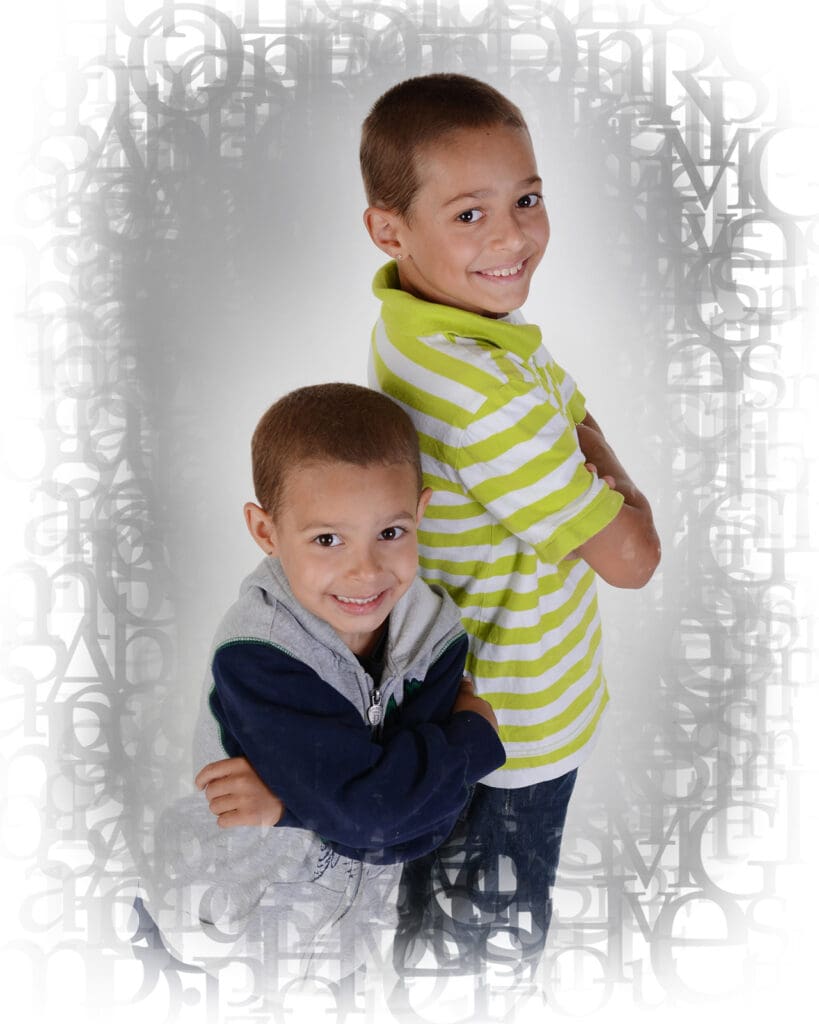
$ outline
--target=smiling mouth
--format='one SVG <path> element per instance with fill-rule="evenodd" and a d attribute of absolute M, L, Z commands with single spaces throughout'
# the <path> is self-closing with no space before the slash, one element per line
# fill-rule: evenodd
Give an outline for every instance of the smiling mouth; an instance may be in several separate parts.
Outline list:
<path fill-rule="evenodd" d="M 377 608 L 387 591 L 382 591 L 375 594 L 364 597 L 352 597 L 332 594 L 333 599 L 341 606 L 344 611 L 354 614 L 362 614 Z"/>
<path fill-rule="evenodd" d="M 525 259 L 513 265 L 501 268 L 489 270 L 482 270 L 476 271 L 480 276 L 496 280 L 506 280 L 510 278 L 517 278 L 522 272 L 527 260 Z"/>

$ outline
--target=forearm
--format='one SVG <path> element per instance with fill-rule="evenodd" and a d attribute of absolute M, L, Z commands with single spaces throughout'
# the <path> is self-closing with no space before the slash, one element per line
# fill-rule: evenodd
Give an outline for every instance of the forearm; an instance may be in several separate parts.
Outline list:
<path fill-rule="evenodd" d="M 585 459 L 596 467 L 598 476 L 613 478 L 615 490 L 623 495 L 624 503 L 614 520 L 577 549 L 577 553 L 607 582 L 614 586 L 626 588 L 638 588 L 644 586 L 651 577 L 660 560 L 660 543 L 657 535 L 649 502 L 631 479 L 592 416 L 588 414 L 577 428 L 578 440 Z"/>
<path fill-rule="evenodd" d="M 381 757 L 362 770 L 353 771 L 351 761 L 336 750 L 319 775 L 307 781 L 304 772 L 293 772 L 294 750 L 281 751 L 289 769 L 277 772 L 278 780 L 271 779 L 289 809 L 302 824 L 325 837 L 349 847 L 376 849 L 407 843 L 430 832 L 437 823 L 453 819 L 466 803 L 471 783 L 503 762 L 502 747 L 493 730 L 480 715 L 459 713 L 443 727 L 431 725 L 397 732 Z M 485 762 L 479 771 L 474 772 L 475 761 L 482 756 Z M 479 752 L 489 750 L 489 757 Z"/>
<path fill-rule="evenodd" d="M 650 579 L 660 560 L 660 543 L 654 526 L 650 508 L 647 503 L 643 508 L 636 508 L 624 503 L 614 520 L 577 549 L 577 555 L 585 560 L 601 578 L 611 585 L 619 588 L 636 589 L 645 585 Z"/>
<path fill-rule="evenodd" d="M 612 477 L 615 482 L 614 489 L 623 495 L 625 504 L 638 509 L 650 510 L 648 501 L 634 483 L 604 436 L 601 429 L 591 415 L 587 414 L 586 418 L 577 428 L 578 441 L 586 461 L 594 464 L 599 477 Z"/>
<path fill-rule="evenodd" d="M 386 721 L 382 737 L 375 738 L 355 707 L 304 665 L 269 647 L 238 643 L 218 652 L 214 660 L 215 693 L 210 702 L 224 738 L 233 736 L 237 748 L 226 752 L 245 756 L 266 786 L 303 825 L 353 848 L 392 845 L 425 832 L 436 822 L 459 812 L 474 781 L 503 763 L 503 749 L 491 726 L 478 714 L 450 714 L 460 683 L 466 648 L 465 636 L 441 654 L 416 695 L 402 705 L 399 719 Z"/>
<path fill-rule="evenodd" d="M 205 791 L 211 812 L 217 817 L 219 826 L 225 828 L 242 825 L 311 828 L 325 836 L 366 849 L 381 848 L 386 822 L 381 816 L 361 831 L 360 810 L 350 802 L 357 798 L 348 790 L 345 796 L 346 806 L 335 809 L 329 820 L 302 820 L 271 791 L 245 757 L 241 756 L 210 763 L 199 771 L 195 780 L 197 787 Z M 476 756 L 471 757 L 465 774 L 467 786 L 460 794 L 450 785 L 444 786 L 434 807 L 426 805 L 421 814 L 422 826 L 421 835 L 427 835 L 438 820 L 445 822 L 462 807 L 468 795 L 468 786 L 499 766 L 497 728 L 494 714 L 486 702 L 474 695 L 474 683 L 464 680 L 445 730 L 450 744 L 464 744 L 476 748 Z M 386 789 L 394 789 L 389 780 L 383 780 L 376 793 L 365 791 L 357 796 L 359 802 L 363 799 L 366 805 L 365 821 L 371 820 L 370 812 L 374 797 L 378 800 Z M 400 843 L 411 842 L 415 835 L 407 831 L 403 820 L 395 834 Z M 340 817 L 353 829 L 339 834 L 331 823 Z M 489 741 L 482 721 L 488 723 L 495 735 Z M 316 810 L 311 800 L 310 815 Z M 436 810 L 441 812 L 439 819 L 434 817 Z"/>

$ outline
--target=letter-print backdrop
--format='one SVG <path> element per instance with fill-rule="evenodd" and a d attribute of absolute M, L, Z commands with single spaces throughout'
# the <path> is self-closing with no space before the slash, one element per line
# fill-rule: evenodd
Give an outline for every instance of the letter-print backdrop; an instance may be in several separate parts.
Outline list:
<path fill-rule="evenodd" d="M 17 42 L 28 76 L 6 83 L 4 128 L 27 136 L 20 189 L 3 240 L 5 288 L 12 295 L 13 331 L 6 331 L 4 471 L 10 496 L 4 604 L 2 872 L 6 889 L 0 967 L 14 1019 L 239 1022 L 269 1019 L 258 1006 L 193 977 L 170 983 L 140 947 L 129 900 L 160 808 L 190 787 L 189 739 L 211 630 L 257 553 L 243 533 L 240 504 L 250 495 L 248 440 L 259 413 L 284 390 L 316 380 L 365 380 L 367 336 L 377 311 L 368 284 L 380 260 L 363 233 L 357 163 L 357 129 L 372 100 L 399 78 L 449 69 L 483 77 L 521 104 L 532 130 L 554 234 L 527 308 L 654 504 L 664 543 L 664 564 L 644 592 L 602 594 L 611 701 L 603 742 L 582 772 L 568 823 L 550 942 L 534 990 L 518 991 L 500 966 L 467 990 L 447 978 L 361 979 L 345 1020 L 518 1020 L 572 1017 L 612 1020 L 633 1012 L 671 1019 L 770 1016 L 812 990 L 815 761 L 808 729 L 814 706 L 816 510 L 807 484 L 816 471 L 816 139 L 807 87 L 810 17 L 788 3 L 604 2 L 306 2 L 287 0 L 205 3 L 72 0 L 43 8 Z M 321 1019 L 340 1020 L 336 994 L 315 981 Z M 57 56 L 37 65 L 39 35 Z M 294 1019 L 287 992 L 275 1019 Z"/>

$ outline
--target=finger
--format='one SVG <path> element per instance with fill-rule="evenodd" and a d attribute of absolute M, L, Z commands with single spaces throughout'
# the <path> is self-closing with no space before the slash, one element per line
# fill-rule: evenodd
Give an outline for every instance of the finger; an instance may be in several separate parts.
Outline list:
<path fill-rule="evenodd" d="M 209 783 L 204 787 L 204 791 L 209 803 L 215 798 L 225 796 L 231 793 L 237 792 L 237 788 L 234 784 L 234 780 L 229 777 L 221 777 Z"/>
<path fill-rule="evenodd" d="M 237 759 L 225 759 L 210 763 L 201 769 L 197 774 L 194 781 L 199 789 L 204 789 L 212 780 L 223 777 L 229 774 Z"/>
<path fill-rule="evenodd" d="M 587 471 L 594 475 L 597 475 L 597 470 L 596 465 L 590 462 L 586 462 L 585 467 Z"/>
<path fill-rule="evenodd" d="M 239 810 L 231 810 L 219 815 L 217 819 L 217 824 L 219 828 L 227 828 L 245 825 L 251 825 L 256 823 L 247 819 Z"/>
<path fill-rule="evenodd" d="M 218 816 L 219 815 L 229 811 L 238 810 L 238 802 L 235 796 L 229 794 L 209 800 L 209 807 L 212 813 Z"/>

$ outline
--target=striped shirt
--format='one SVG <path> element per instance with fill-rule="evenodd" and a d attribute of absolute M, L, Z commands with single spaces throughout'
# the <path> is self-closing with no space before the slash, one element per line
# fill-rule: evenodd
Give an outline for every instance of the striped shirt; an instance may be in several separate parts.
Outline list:
<path fill-rule="evenodd" d="M 516 788 L 558 777 L 581 764 L 591 749 L 608 696 L 602 668 L 601 635 L 594 573 L 581 559 L 565 557 L 613 520 L 623 498 L 587 471 L 575 429 L 585 415 L 585 401 L 570 377 L 556 364 L 541 343 L 540 329 L 522 322 L 516 313 L 498 320 L 424 301 L 400 290 L 396 265 L 390 262 L 377 273 L 373 287 L 383 311 L 373 333 L 369 384 L 396 399 L 409 413 L 419 431 L 425 482 L 434 492 L 419 534 L 421 576 L 444 586 L 458 604 L 471 643 L 467 666 L 479 692 L 495 709 L 507 755 L 506 765 L 481 781 L 495 787 Z"/>

